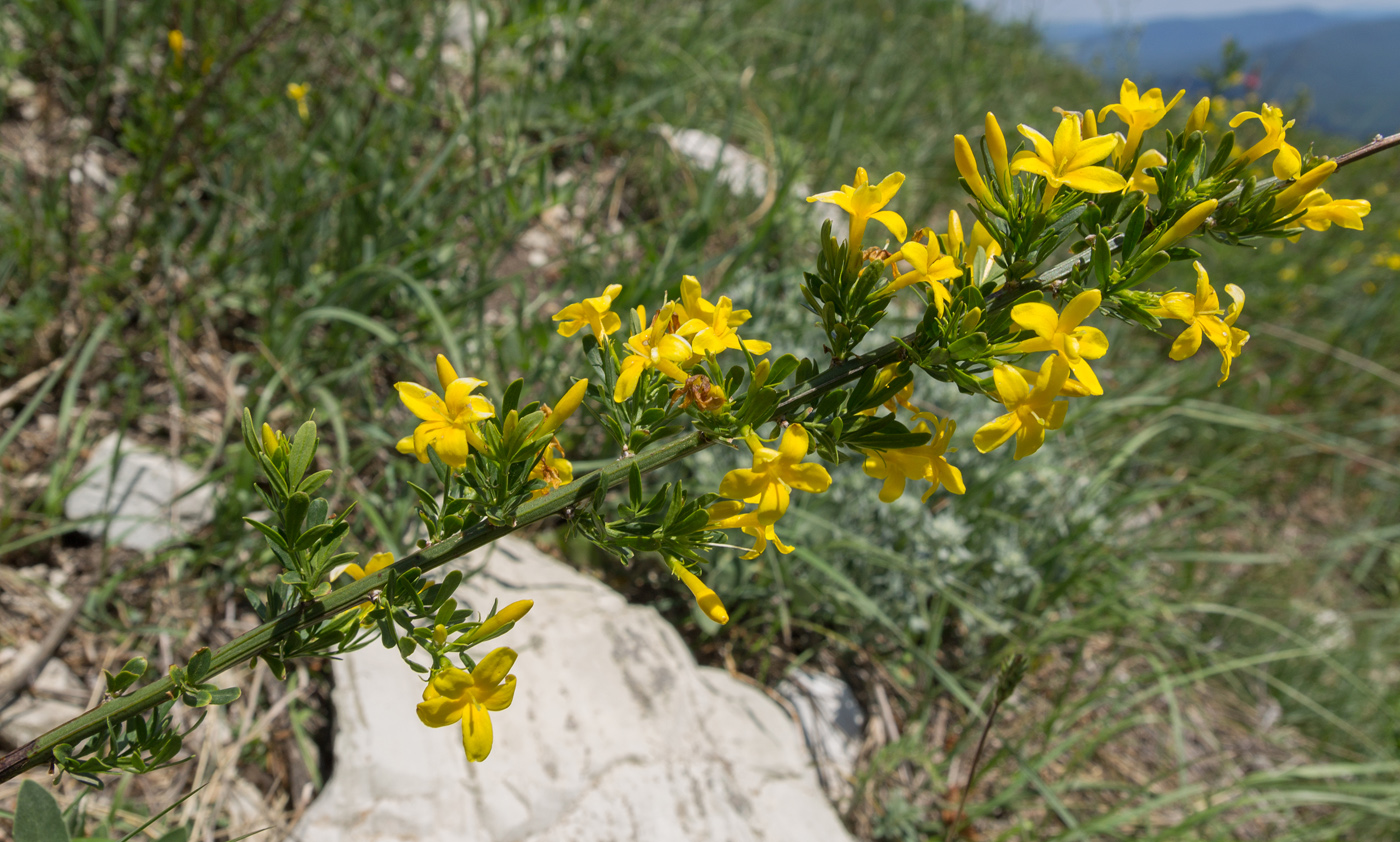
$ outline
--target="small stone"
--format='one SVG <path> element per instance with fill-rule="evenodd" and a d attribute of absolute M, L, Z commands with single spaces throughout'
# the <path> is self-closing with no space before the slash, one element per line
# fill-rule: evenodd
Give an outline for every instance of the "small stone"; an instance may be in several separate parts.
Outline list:
<path fill-rule="evenodd" d="M 855 769 L 863 739 L 865 715 L 849 685 L 839 679 L 823 673 L 800 669 L 791 672 L 776 688 L 777 692 L 793 706 L 797 713 L 809 749 L 815 761 L 824 790 L 831 800 L 839 805 L 844 805 L 853 793 L 850 778 Z"/>
<path fill-rule="evenodd" d="M 10 749 L 20 746 L 69 721 L 84 712 L 84 707 L 73 703 L 49 699 L 40 699 L 24 694 L 0 713 L 0 749 Z"/>
<path fill-rule="evenodd" d="M 93 451 L 83 472 L 83 480 L 65 501 L 65 516 L 71 521 L 85 521 L 76 525 L 77 529 L 99 541 L 105 535 L 109 541 L 135 550 L 150 551 L 183 538 L 213 518 L 213 487 L 200 484 L 202 479 L 196 471 L 178 460 L 144 449 L 124 444 L 118 455 L 118 434 L 112 434 L 100 441 Z M 111 469 L 115 457 L 116 470 Z"/>
<path fill-rule="evenodd" d="M 678 129 L 662 124 L 655 129 L 676 153 L 703 171 L 712 171 L 718 163 L 717 179 L 735 195 L 750 194 L 762 197 L 768 191 L 769 171 L 764 161 L 728 143 L 718 136 L 697 129 Z"/>
<path fill-rule="evenodd" d="M 820 788 L 799 729 L 776 702 L 721 670 L 697 666 L 677 632 L 649 607 L 628 605 L 619 594 L 519 541 L 505 539 L 458 562 L 460 569 L 485 568 L 459 588 L 459 599 L 479 608 L 530 598 L 535 608 L 500 642 L 520 652 L 513 671 L 519 683 L 510 709 L 491 714 L 495 746 L 485 763 L 468 764 L 462 748 L 460 728 L 427 729 L 416 718 L 423 685 L 392 651 L 375 644 L 334 662 L 336 707 L 335 774 L 291 836 L 301 842 L 414 840 L 418 842 L 632 842 L 850 840 Z M 497 643 L 476 650 L 479 658 Z"/>
<path fill-rule="evenodd" d="M 90 695 L 89 689 L 64 662 L 52 656 L 46 663 L 29 688 L 35 696 L 53 698 L 79 704 L 85 703 Z"/>

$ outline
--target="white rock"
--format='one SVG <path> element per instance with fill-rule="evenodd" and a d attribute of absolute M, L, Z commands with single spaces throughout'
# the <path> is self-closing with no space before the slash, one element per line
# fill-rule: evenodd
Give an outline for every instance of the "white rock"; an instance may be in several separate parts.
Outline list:
<path fill-rule="evenodd" d="M 495 748 L 485 763 L 466 762 L 459 728 L 426 729 L 413 711 L 423 687 L 392 652 L 375 645 L 335 663 L 337 724 L 334 776 L 291 837 L 306 842 L 353 839 L 359 842 L 416 841 L 569 842 L 680 842 L 684 840 L 846 840 L 850 838 L 821 792 L 800 731 L 779 705 L 721 670 L 697 667 L 678 634 L 650 608 L 629 605 L 615 592 L 522 543 L 508 539 L 465 560 L 464 568 L 487 567 L 461 587 L 461 598 L 478 607 L 530 597 L 535 608 L 504 641 L 520 653 L 514 670 L 518 683 L 513 706 L 492 716 Z"/>
<path fill-rule="evenodd" d="M 763 161 L 737 147 L 725 143 L 723 139 L 710 133 L 694 129 L 679 129 L 663 124 L 656 127 L 656 131 L 664 138 L 673 151 L 702 170 L 709 171 L 719 165 L 717 179 L 735 194 L 748 193 L 759 196 L 765 195 L 768 188 L 768 168 Z"/>
<path fill-rule="evenodd" d="M 22 695 L 0 713 L 0 748 L 8 749 L 22 745 L 84 713 L 86 709 L 81 705 L 50 699 L 40 699 L 27 695 Z"/>
<path fill-rule="evenodd" d="M 864 732 L 865 716 L 851 688 L 843 680 L 821 673 L 798 669 L 791 672 L 776 688 L 777 692 L 792 705 L 796 711 L 809 748 L 815 760 L 823 788 L 830 800 L 843 805 L 854 793 L 850 780 L 859 757 Z"/>
<path fill-rule="evenodd" d="M 71 521 L 85 521 L 76 528 L 99 540 L 105 532 L 109 541 L 137 550 L 148 551 L 183 537 L 212 519 L 213 487 L 201 483 L 200 475 L 184 463 L 150 451 L 126 445 L 117 453 L 118 435 L 112 434 L 100 441 L 93 451 L 83 472 L 83 480 L 65 501 L 65 515 Z M 118 459 L 115 475 L 112 470 L 114 455 Z"/>
<path fill-rule="evenodd" d="M 768 192 L 769 170 L 766 163 L 752 154 L 727 143 L 718 136 L 697 129 L 679 129 L 660 123 L 655 129 L 675 153 L 699 169 L 709 172 L 719 163 L 717 179 L 736 195 L 751 194 L 762 197 Z M 835 236 L 842 237 L 847 215 L 833 204 L 817 202 L 809 210 L 819 226 L 823 220 L 832 220 Z M 790 191 L 792 199 L 800 201 L 813 193 L 806 184 L 798 183 Z"/>

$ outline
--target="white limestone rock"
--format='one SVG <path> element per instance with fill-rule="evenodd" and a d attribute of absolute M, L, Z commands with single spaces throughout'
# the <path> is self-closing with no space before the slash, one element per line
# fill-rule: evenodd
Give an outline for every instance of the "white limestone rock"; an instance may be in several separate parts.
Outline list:
<path fill-rule="evenodd" d="M 796 711 L 808 746 L 814 758 L 821 783 L 826 794 L 835 804 L 846 805 L 855 792 L 850 781 L 858 760 L 864 735 L 865 715 L 850 686 L 837 677 L 800 668 L 791 672 L 775 689 Z"/>
<path fill-rule="evenodd" d="M 107 540 L 135 550 L 150 551 L 182 538 L 210 521 L 213 516 L 213 487 L 200 484 L 202 479 L 196 471 L 178 460 L 124 443 L 118 452 L 118 434 L 110 434 L 96 445 L 84 469 L 82 482 L 69 495 L 65 502 L 65 517 L 78 522 L 77 529 L 100 541 L 105 533 Z M 111 469 L 115 458 L 116 470 Z"/>
<path fill-rule="evenodd" d="M 392 652 L 375 645 L 335 663 L 337 725 L 334 775 L 291 837 L 305 842 L 407 840 L 469 842 L 637 842 L 850 840 L 820 788 L 799 728 L 776 702 L 720 670 L 698 667 L 676 632 L 649 607 L 628 605 L 617 593 L 523 543 L 507 539 L 466 559 L 464 569 L 486 568 L 462 586 L 462 597 L 476 607 L 528 597 L 536 602 L 532 613 L 502 641 L 518 651 L 516 699 L 508 710 L 492 714 L 495 748 L 485 763 L 467 764 L 457 727 L 431 730 L 420 725 L 414 712 L 423 685 Z"/>

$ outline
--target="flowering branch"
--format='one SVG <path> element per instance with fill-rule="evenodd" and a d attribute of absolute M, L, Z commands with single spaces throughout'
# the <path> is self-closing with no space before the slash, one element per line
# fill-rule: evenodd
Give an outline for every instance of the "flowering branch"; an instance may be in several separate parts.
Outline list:
<path fill-rule="evenodd" d="M 810 198 L 838 205 L 850 215 L 849 240 L 839 244 L 824 233 L 817 274 L 807 274 L 803 294 L 826 334 L 835 364 L 818 374 L 808 361 L 753 362 L 769 345 L 733 334 L 749 313 L 703 300 L 693 278 L 682 283 L 682 300 L 665 303 L 650 323 L 638 307 L 638 331 L 625 343 L 607 339 L 623 322 L 609 310 L 620 287 L 567 308 L 555 317 L 566 337 L 589 327 L 584 350 L 601 377 L 591 388 L 606 409 L 601 417 L 627 456 L 575 480 L 551 439 L 562 418 L 533 403 L 517 411 L 520 383 L 507 388 L 500 419 L 490 401 L 472 392 L 482 381 L 458 377 L 446 360 L 438 362 L 445 398 L 415 384 L 398 385 L 405 404 L 425 422 L 398 449 L 432 463 L 451 493 L 440 508 L 419 488 L 432 542 L 393 564 L 373 562 L 338 589 L 326 581 L 346 515 L 328 522 L 325 501 L 308 499 L 325 475 L 302 476 L 315 449 L 315 430 L 290 442 L 265 427 L 261 446 L 244 434 L 273 482 L 282 529 L 256 524 L 290 568 L 279 578 L 290 598 L 258 607 L 266 622 L 213 653 L 202 649 L 188 666 L 127 695 L 120 693 L 144 673 L 145 665 L 107 680 L 115 698 L 0 758 L 0 782 L 64 756 L 62 751 L 179 698 L 205 704 L 231 698 L 204 680 L 260 656 L 273 665 L 316 648 L 286 649 L 288 638 L 331 621 L 340 652 L 364 641 L 346 612 L 367 601 L 393 610 L 395 597 L 417 603 L 416 618 L 441 617 L 430 631 L 403 623 L 412 635 L 396 639 L 404 656 L 435 641 L 432 691 L 442 694 L 426 724 L 448 724 L 474 697 L 453 693 L 466 683 L 441 656 L 496 634 L 529 606 L 446 644 L 447 627 L 464 628 L 446 587 L 428 597 L 397 585 L 554 514 L 570 518 L 602 545 L 630 552 L 682 534 L 692 543 L 667 545 L 694 562 L 694 546 L 706 546 L 706 519 L 677 487 L 670 510 L 684 509 L 688 531 L 642 533 L 611 528 L 597 513 L 608 490 L 629 482 L 633 515 L 656 510 L 641 499 L 640 477 L 714 445 L 745 436 L 755 467 L 729 472 L 719 491 L 731 499 L 708 510 L 708 529 L 742 528 L 765 546 L 792 490 L 821 491 L 830 480 L 818 465 L 802 462 L 810 446 L 831 462 L 841 447 L 867 455 L 866 471 L 898 496 L 906 479 L 923 479 L 961 494 L 961 478 L 940 470 L 951 427 L 908 404 L 911 365 L 1005 404 L 1007 412 L 973 438 L 984 453 L 1016 436 L 1016 459 L 1033 452 L 1064 417 L 1065 399 L 1103 392 L 1088 364 L 1108 349 L 1102 332 L 1079 323 L 1103 306 L 1153 328 L 1168 316 L 1188 323 L 1171 350 L 1175 360 L 1196 352 L 1203 336 L 1221 348 L 1225 375 L 1248 335 L 1234 326 L 1244 294 L 1227 284 L 1236 303 L 1222 309 L 1200 264 L 1195 294 L 1139 292 L 1136 285 L 1169 262 L 1196 255 L 1178 244 L 1216 215 L 1216 237 L 1292 236 L 1297 227 L 1360 226 L 1360 202 L 1333 201 L 1316 186 L 1337 168 L 1400 144 L 1400 135 L 1379 139 L 1301 174 L 1277 108 L 1250 117 L 1266 124 L 1266 139 L 1231 158 L 1233 135 L 1225 135 L 1213 162 L 1204 164 L 1202 134 L 1190 127 L 1170 145 L 1174 161 L 1153 150 L 1134 155 L 1141 138 L 1170 108 L 1156 91 L 1140 98 L 1126 81 L 1116 114 L 1130 125 L 1132 143 L 1117 147 L 1097 131 L 1093 113 L 1065 117 L 1053 141 L 1023 126 L 1032 147 L 1010 159 L 994 117 L 987 120 L 992 180 L 984 182 L 965 138 L 955 148 L 979 221 L 965 241 L 956 213 L 945 236 L 921 228 L 906 242 L 904 220 L 886 207 L 904 179 L 897 173 L 872 186 L 861 169 L 853 186 Z M 892 294 L 910 285 L 926 291 L 926 312 L 917 330 L 862 356 L 850 353 L 884 315 Z M 896 253 L 861 248 L 867 220 L 876 219 L 903 244 Z M 1273 150 L 1275 175 L 1295 180 L 1288 188 L 1243 177 L 1246 166 Z M 748 392 L 732 399 L 745 373 L 721 373 L 714 357 L 727 349 L 748 357 Z M 934 421 L 937 436 L 922 424 L 912 430 L 875 411 L 879 405 L 907 407 Z M 1080 230 L 1091 245 L 1047 271 L 1041 263 Z M 677 558 L 665 561 L 703 603 L 719 602 Z M 753 429 L 775 421 L 788 429 L 775 449 L 765 446 Z M 1039 376 L 1002 360 L 1047 351 Z M 698 430 L 666 438 L 669 422 L 688 410 Z M 581 380 L 557 406 L 577 410 L 590 386 Z M 1060 313 L 1039 298 L 1062 289 L 1076 293 Z M 484 658 L 484 672 L 508 671 L 513 652 Z M 386 645 L 395 645 L 394 616 L 377 613 Z M 1158 190 L 1162 207 L 1147 221 L 1145 193 Z M 161 730 L 169 754 L 153 756 L 163 763 L 180 746 Z M 777 387 L 796 370 L 795 385 L 780 394 Z M 1094 165 L 1112 155 L 1116 168 Z"/>

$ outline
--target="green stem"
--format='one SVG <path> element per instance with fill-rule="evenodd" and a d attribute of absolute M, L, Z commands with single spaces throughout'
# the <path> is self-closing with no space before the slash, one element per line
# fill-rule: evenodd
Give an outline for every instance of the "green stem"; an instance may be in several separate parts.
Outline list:
<path fill-rule="evenodd" d="M 497 527 L 481 522 L 449 540 L 412 553 L 388 568 L 337 590 L 320 600 L 302 605 L 242 635 L 213 653 L 209 676 L 216 675 L 257 656 L 286 635 L 336 615 L 367 600 L 372 592 L 383 587 L 391 570 L 401 573 L 413 567 L 428 572 L 533 523 L 589 503 L 600 485 L 611 488 L 625 482 L 634 463 L 644 475 L 718 443 L 702 434 L 692 431 L 593 472 L 538 499 L 520 506 L 514 524 Z M 55 745 L 74 744 L 105 730 L 107 722 L 120 722 L 144 712 L 173 697 L 174 684 L 168 676 L 130 694 L 109 701 L 0 758 L 0 783 L 26 770 L 50 762 Z M 870 367 L 882 367 L 899 358 L 903 349 L 891 342 L 873 352 L 827 370 L 798 388 L 778 406 L 772 418 L 778 419 L 840 385 L 857 378 Z"/>

